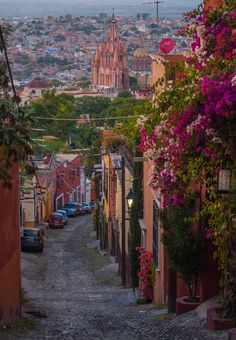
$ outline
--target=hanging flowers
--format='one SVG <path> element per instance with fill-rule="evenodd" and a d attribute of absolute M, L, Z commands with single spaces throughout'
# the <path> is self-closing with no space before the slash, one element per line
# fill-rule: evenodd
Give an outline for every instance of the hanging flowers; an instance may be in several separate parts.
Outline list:
<path fill-rule="evenodd" d="M 187 24 L 184 33 L 192 36 L 191 52 L 188 56 L 182 72 L 185 76 L 181 77 L 172 87 L 163 92 L 157 94 L 155 104 L 156 109 L 151 118 L 142 120 L 140 149 L 146 152 L 147 156 L 153 160 L 154 166 L 151 173 L 150 182 L 154 189 L 160 188 L 165 200 L 166 205 L 181 203 L 193 182 L 204 179 L 210 173 L 215 176 L 215 169 L 221 164 L 228 146 L 229 141 L 236 137 L 232 127 L 235 117 L 236 90 L 235 81 L 236 64 L 233 60 L 236 56 L 235 9 L 235 4 L 229 0 L 228 5 L 213 11 L 205 11 L 201 8 L 186 16 Z"/>

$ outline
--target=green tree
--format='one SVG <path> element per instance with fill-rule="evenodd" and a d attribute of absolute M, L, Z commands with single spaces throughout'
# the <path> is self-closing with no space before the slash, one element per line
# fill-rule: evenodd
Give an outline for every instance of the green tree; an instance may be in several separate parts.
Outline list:
<path fill-rule="evenodd" d="M 110 98 L 99 96 L 100 97 L 84 96 L 75 100 L 75 105 L 76 113 L 78 116 L 83 115 L 89 115 L 93 118 L 95 118 L 100 117 L 102 112 L 108 108 L 111 103 L 111 102 Z"/>
<path fill-rule="evenodd" d="M 134 91 L 139 89 L 140 87 L 138 84 L 137 79 L 134 77 L 130 76 L 129 78 L 129 82 L 131 90 Z"/>
<path fill-rule="evenodd" d="M 30 103 L 30 107 L 34 110 L 36 117 L 62 119 L 72 119 L 76 118 L 74 106 L 74 96 L 67 94 L 62 94 L 56 95 L 54 90 L 50 91 L 46 91 L 43 95 L 43 97 L 37 100 Z M 43 127 L 47 132 L 47 134 L 55 136 L 65 141 L 67 140 L 69 135 L 73 130 L 75 126 L 75 121 L 68 121 L 46 120 L 40 119 L 38 121 L 41 127 Z"/>
<path fill-rule="evenodd" d="M 123 119 L 118 120 L 120 119 L 118 117 L 127 116 L 134 116 L 139 108 L 143 108 L 147 100 L 138 100 L 134 98 L 115 98 L 110 104 L 108 108 L 102 112 L 102 117 L 117 117 L 117 123 L 118 122 L 123 122 Z M 114 118 L 113 120 L 107 120 L 107 124 L 111 127 L 113 127 L 115 123 L 115 122 Z"/>
<path fill-rule="evenodd" d="M 4 186 L 10 187 L 12 186 L 11 175 L 11 171 L 13 164 L 21 162 L 21 164 L 25 166 L 25 170 L 32 171 L 32 167 L 29 167 L 28 162 L 28 158 L 32 153 L 32 149 L 30 143 L 30 126 L 32 122 L 32 114 L 26 107 L 20 107 L 20 98 L 17 96 L 10 96 L 9 91 L 9 85 L 8 68 L 5 60 L 1 58 L 0 63 L 0 93 L 1 91 L 0 100 L 0 177 Z M 11 30 L 7 27 L 0 27 L 1 31 L 0 52 L 2 55 L 6 51 L 5 46 L 7 45 L 6 38 Z"/>
<path fill-rule="evenodd" d="M 118 94 L 118 98 L 128 98 L 132 97 L 132 96 L 131 92 L 127 90 L 128 91 L 123 91 Z"/>
<path fill-rule="evenodd" d="M 178 206 L 171 206 L 162 211 L 161 216 L 163 224 L 164 233 L 163 234 L 163 243 L 166 247 L 171 268 L 177 271 L 182 279 L 184 280 L 188 288 L 188 301 L 196 301 L 198 289 L 198 278 L 203 266 L 203 235 L 202 230 L 194 231 L 191 221 L 195 214 L 197 202 L 196 197 L 189 197 L 185 202 Z"/>
<path fill-rule="evenodd" d="M 73 137 L 76 144 L 77 145 L 81 148 L 87 148 L 92 146 L 94 141 L 97 139 L 100 134 L 100 132 L 96 126 L 94 125 L 93 125 L 84 124 L 77 128 L 76 127 L 76 132 L 74 132 Z"/>

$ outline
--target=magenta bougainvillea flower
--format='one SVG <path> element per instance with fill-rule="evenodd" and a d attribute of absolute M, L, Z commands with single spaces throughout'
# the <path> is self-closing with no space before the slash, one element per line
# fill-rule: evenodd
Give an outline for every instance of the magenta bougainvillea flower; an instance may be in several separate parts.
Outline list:
<path fill-rule="evenodd" d="M 150 185 L 155 189 L 160 189 L 165 206 L 181 204 L 193 184 L 206 178 L 206 173 L 211 176 L 216 176 L 216 169 L 220 167 L 226 154 L 231 149 L 229 144 L 236 136 L 232 127 L 235 123 L 236 115 L 236 37 L 235 25 L 236 4 L 231 0 L 215 10 L 206 11 L 202 7 L 186 15 L 186 26 L 180 33 L 192 36 L 191 49 L 181 70 L 181 75 L 173 86 L 157 92 L 155 103 L 156 110 L 150 119 L 146 119 L 140 127 L 141 141 L 139 147 L 154 162 L 150 174 Z"/>

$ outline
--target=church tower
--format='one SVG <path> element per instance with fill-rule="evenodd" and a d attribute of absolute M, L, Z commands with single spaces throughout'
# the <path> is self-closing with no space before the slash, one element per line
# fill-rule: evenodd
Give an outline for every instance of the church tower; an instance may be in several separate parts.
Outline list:
<path fill-rule="evenodd" d="M 100 44 L 97 48 L 95 56 L 92 62 L 92 84 L 97 87 L 106 87 L 113 88 L 118 91 L 121 91 L 129 88 L 128 62 L 127 59 L 127 49 L 125 45 L 120 42 L 118 33 L 117 28 L 117 22 L 113 13 L 107 42 Z"/>

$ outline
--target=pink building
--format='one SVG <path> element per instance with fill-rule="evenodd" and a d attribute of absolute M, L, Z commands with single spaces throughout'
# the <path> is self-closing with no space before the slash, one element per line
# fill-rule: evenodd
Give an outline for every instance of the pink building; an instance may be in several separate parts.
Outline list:
<path fill-rule="evenodd" d="M 108 42 L 102 44 L 98 46 L 95 57 L 92 62 L 92 85 L 100 87 L 111 87 L 117 89 L 127 89 L 129 86 L 128 63 L 127 58 L 127 49 L 125 45 L 120 42 L 117 30 L 116 24 L 116 20 L 114 14 L 113 15 L 109 33 Z"/>
<path fill-rule="evenodd" d="M 167 304 L 173 291 L 173 287 L 170 287 L 170 281 L 171 273 L 166 250 L 162 242 L 163 229 L 161 225 L 160 216 L 160 211 L 163 207 L 162 197 L 158 191 L 154 191 L 148 184 L 149 180 L 149 175 L 152 165 L 152 160 L 145 159 L 143 167 L 144 185 L 143 191 L 144 193 L 144 215 L 142 220 L 139 220 L 141 229 L 141 245 L 148 251 L 153 252 L 155 267 L 154 303 L 158 304 Z M 219 294 L 219 275 L 217 262 L 214 258 L 214 247 L 211 240 L 207 239 L 204 246 L 204 266 L 199 278 L 199 289 L 198 293 L 200 297 L 200 302 L 203 302 L 211 297 Z M 187 295 L 187 287 L 183 280 L 177 276 L 176 285 L 176 298 L 177 298 Z M 205 189 L 203 187 L 202 192 L 202 202 L 204 199 Z"/>

